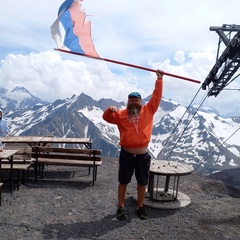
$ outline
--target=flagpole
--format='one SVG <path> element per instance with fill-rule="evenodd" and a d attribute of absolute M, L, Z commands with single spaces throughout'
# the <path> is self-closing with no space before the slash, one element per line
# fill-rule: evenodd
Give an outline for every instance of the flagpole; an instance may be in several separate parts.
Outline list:
<path fill-rule="evenodd" d="M 89 55 L 76 52 L 74 52 L 62 49 L 56 48 L 54 50 L 66 53 L 68 53 L 85 57 L 92 58 L 97 60 L 101 60 L 117 64 L 124 65 L 130 67 L 136 68 L 147 71 L 156 72 L 157 70 L 140 66 L 127 63 L 118 61 L 105 58 L 102 58 Z M 196 83 L 200 83 L 200 81 L 193 79 L 177 75 L 169 73 L 163 71 L 163 74 L 168 76 L 177 78 L 188 81 Z"/>

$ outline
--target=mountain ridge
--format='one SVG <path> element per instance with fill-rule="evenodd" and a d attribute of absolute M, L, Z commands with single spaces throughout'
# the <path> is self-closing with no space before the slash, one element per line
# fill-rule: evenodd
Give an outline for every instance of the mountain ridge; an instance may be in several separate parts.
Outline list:
<path fill-rule="evenodd" d="M 202 174 L 206 175 L 221 171 L 230 168 L 235 168 L 240 166 L 240 142 L 236 136 L 234 136 L 224 144 L 230 132 L 233 132 L 240 127 L 240 121 L 238 117 L 232 118 L 225 118 L 214 113 L 214 111 L 198 111 L 194 116 L 195 108 L 187 109 L 176 102 L 163 97 L 160 105 L 154 117 L 154 123 L 151 141 L 149 145 L 149 151 L 154 159 L 178 161 L 193 165 L 195 169 Z M 116 157 L 119 155 L 119 134 L 116 126 L 105 122 L 102 118 L 103 111 L 110 105 L 115 105 L 119 108 L 124 108 L 126 103 L 108 99 L 95 100 L 90 96 L 82 93 L 63 100 L 57 100 L 52 103 L 45 103 L 33 96 L 34 100 L 38 100 L 36 104 L 31 100 L 31 105 L 27 104 L 23 108 L 6 109 L 5 117 L 8 119 L 11 132 L 12 135 L 52 135 L 62 137 L 86 137 L 91 138 L 94 148 L 101 148 L 103 156 Z M 142 100 L 145 102 L 149 101 L 150 96 Z M 25 91 L 25 89 L 18 88 L 18 91 Z M 20 100 L 23 104 L 23 99 Z M 32 95 L 28 94 L 28 97 Z"/>
<path fill-rule="evenodd" d="M 0 87 L 0 91 L 1 97 L 0 105 L 2 109 L 8 109 L 25 108 L 32 107 L 37 104 L 44 105 L 50 103 L 47 101 L 43 101 L 39 98 L 32 95 L 25 87 L 21 86 L 17 86 L 11 90 L 9 90 L 5 88 Z"/>

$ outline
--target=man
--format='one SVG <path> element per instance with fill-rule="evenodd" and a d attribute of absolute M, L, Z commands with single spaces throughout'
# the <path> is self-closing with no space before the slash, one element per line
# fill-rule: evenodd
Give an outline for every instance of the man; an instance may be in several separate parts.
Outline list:
<path fill-rule="evenodd" d="M 122 220 L 126 219 L 126 214 L 124 208 L 124 203 L 127 189 L 127 185 L 131 180 L 134 170 L 137 182 L 137 192 L 138 196 L 137 213 L 141 219 L 147 219 L 148 217 L 144 208 L 144 200 L 146 189 L 148 183 L 150 163 L 151 158 L 148 152 L 148 145 L 151 138 L 153 122 L 153 117 L 159 106 L 162 95 L 163 83 L 162 79 L 164 72 L 157 70 L 157 79 L 155 83 L 155 88 L 151 98 L 146 105 L 142 105 L 141 95 L 137 92 L 133 92 L 128 95 L 128 101 L 127 108 L 119 110 L 115 106 L 111 106 L 106 109 L 103 114 L 103 119 L 108 122 L 117 125 L 120 133 L 120 142 L 121 150 L 119 160 L 119 164 L 118 179 L 119 183 L 118 190 L 118 209 L 116 215 L 118 219 Z"/>
<path fill-rule="evenodd" d="M 7 122 L 4 118 L 3 120 L 3 112 L 0 108 L 0 135 L 1 137 L 5 137 L 9 132 L 8 125 L 7 126 Z"/>

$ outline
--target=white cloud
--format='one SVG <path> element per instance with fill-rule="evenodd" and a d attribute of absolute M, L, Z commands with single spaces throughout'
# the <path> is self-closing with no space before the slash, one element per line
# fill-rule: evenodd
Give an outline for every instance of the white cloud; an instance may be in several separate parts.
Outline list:
<path fill-rule="evenodd" d="M 174 59 L 178 64 L 184 64 L 185 62 L 185 53 L 183 51 L 179 51 L 175 54 Z"/>
<path fill-rule="evenodd" d="M 164 1 L 150 0 L 146 2 L 140 2 L 136 0 L 126 1 L 114 0 L 83 0 L 83 6 L 86 13 L 94 16 L 87 16 L 92 23 L 92 35 L 96 50 L 102 57 L 155 69 L 159 68 L 167 72 L 199 80 L 203 82 L 215 62 L 218 39 L 218 35 L 214 32 L 209 31 L 209 26 L 220 26 L 224 24 L 239 24 L 238 10 L 240 5 L 239 1 L 233 0 L 228 3 L 224 0 L 201 1 L 183 0 L 180 5 L 178 0 Z M 74 94 L 86 93 L 95 99 L 108 98 L 125 101 L 128 93 L 133 90 L 140 91 L 144 97 L 152 93 L 155 77 L 154 73 L 96 60 L 59 53 L 53 51 L 55 44 L 50 35 L 50 26 L 56 18 L 58 9 L 64 0 L 57 0 L 52 2 L 25 0 L 20 1 L 10 0 L 1 1 L 0 16 L 1 38 L 0 46 L 1 50 L 0 55 L 1 62 L 0 69 L 1 86 L 10 89 L 18 85 L 24 86 L 34 95 L 43 99 L 52 101 L 56 99 L 70 97 Z M 164 96 L 175 100 L 187 106 L 202 85 L 164 76 Z M 222 91 L 217 98 L 212 97 L 207 99 L 206 103 L 225 111 L 234 109 L 239 101 L 239 91 Z M 237 79 L 228 86 L 234 88 L 240 88 L 239 80 Z M 202 90 L 201 96 L 207 92 Z"/>

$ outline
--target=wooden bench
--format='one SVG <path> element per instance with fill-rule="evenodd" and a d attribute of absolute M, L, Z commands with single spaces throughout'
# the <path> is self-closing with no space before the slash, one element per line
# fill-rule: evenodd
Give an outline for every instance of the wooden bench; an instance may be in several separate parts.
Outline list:
<path fill-rule="evenodd" d="M 19 162 L 21 162 L 28 163 L 32 161 L 31 155 L 32 151 L 32 148 L 25 143 L 8 143 L 4 148 L 4 149 L 9 150 L 18 150 L 18 151 L 14 156 L 14 161 L 19 160 Z"/>
<path fill-rule="evenodd" d="M 19 190 L 20 180 L 21 182 L 20 176 L 20 172 L 22 172 L 22 182 L 24 185 L 25 179 L 25 172 L 28 171 L 31 164 L 27 163 L 18 163 L 14 162 L 13 165 L 13 171 L 17 171 L 17 190 Z M 9 163 L 5 163 L 3 159 L 2 161 L 1 171 L 2 169 L 2 171 L 6 170 L 4 171 L 10 171 L 11 169 L 11 165 Z"/>
<path fill-rule="evenodd" d="M 97 167 L 101 165 L 102 163 L 100 155 L 101 155 L 101 150 L 91 149 L 68 148 L 43 147 L 33 147 L 32 150 L 32 157 L 36 160 L 35 165 L 35 171 L 36 181 L 37 179 L 37 169 L 38 167 L 42 178 L 43 176 L 44 165 L 54 165 L 69 166 L 88 167 L 89 169 L 89 176 L 91 172 L 91 168 L 93 169 L 93 173 L 92 184 L 94 185 L 95 182 L 97 178 Z"/>
<path fill-rule="evenodd" d="M 20 172 L 22 172 L 22 181 L 24 184 L 25 180 L 25 172 L 29 173 L 29 167 L 32 165 L 33 161 L 31 156 L 32 150 L 32 148 L 26 144 L 24 143 L 8 143 L 4 148 L 4 149 L 9 150 L 18 150 L 18 151 L 15 155 L 14 153 L 13 167 L 13 171 L 17 171 L 17 190 L 19 190 L 20 176 Z M 2 162 L 2 170 L 9 171 L 11 170 L 11 166 L 8 160 L 4 160 L 4 159 L 0 162 Z"/>

